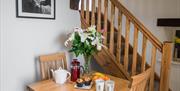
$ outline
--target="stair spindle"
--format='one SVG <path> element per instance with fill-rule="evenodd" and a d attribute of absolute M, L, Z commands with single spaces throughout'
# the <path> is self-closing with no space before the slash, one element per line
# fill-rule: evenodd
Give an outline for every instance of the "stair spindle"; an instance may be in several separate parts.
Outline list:
<path fill-rule="evenodd" d="M 110 42 L 109 46 L 110 44 L 109 49 L 112 54 L 114 54 L 114 24 L 115 10 L 115 5 L 111 3 L 111 20 L 110 33 Z"/>
<path fill-rule="evenodd" d="M 80 11 L 81 15 L 81 18 L 84 18 L 84 0 L 81 0 L 81 13 Z M 82 20 L 81 25 L 82 28 L 85 28 L 84 23 L 85 21 L 81 19 Z"/>
<path fill-rule="evenodd" d="M 136 25 L 134 25 L 134 34 L 133 47 L 133 56 L 132 69 L 132 76 L 136 75 L 136 71 L 137 61 L 137 56 L 138 52 L 137 54 L 138 46 L 138 29 Z"/>
<path fill-rule="evenodd" d="M 129 21 L 128 17 L 126 17 L 126 26 L 125 39 L 125 46 L 124 59 L 124 67 L 127 72 L 128 70 L 128 65 L 129 61 L 128 63 L 129 59 L 129 40 L 130 26 L 130 19 Z"/>
<path fill-rule="evenodd" d="M 101 29 L 101 0 L 98 0 L 98 18 L 97 27 L 97 31 L 99 31 L 100 33 Z"/>
<path fill-rule="evenodd" d="M 86 0 L 86 22 L 89 26 L 89 19 L 90 21 L 89 14 L 89 0 Z"/>
<path fill-rule="evenodd" d="M 95 25 L 95 0 L 92 0 L 92 6 L 91 19 L 91 25 Z"/>
<path fill-rule="evenodd" d="M 141 68 L 141 72 L 144 72 L 146 67 L 145 68 L 146 64 L 146 55 L 147 43 L 147 39 L 144 35 L 143 37 L 142 50 L 142 59 Z"/>
<path fill-rule="evenodd" d="M 103 42 L 104 45 L 107 45 L 107 32 L 108 18 L 108 0 L 104 0 L 104 30 L 103 35 L 105 38 Z"/>
<path fill-rule="evenodd" d="M 150 84 L 149 91 L 154 91 L 154 77 L 155 71 L 156 57 L 156 52 L 157 48 L 154 46 L 152 47 L 151 58 L 151 66 L 152 70 L 150 78 Z"/>
<path fill-rule="evenodd" d="M 117 36 L 118 40 L 117 38 L 117 44 L 116 57 L 117 62 L 119 62 L 120 64 L 121 59 L 120 61 L 121 57 L 121 41 L 122 27 L 122 13 L 119 9 L 118 16 L 118 38 Z"/>

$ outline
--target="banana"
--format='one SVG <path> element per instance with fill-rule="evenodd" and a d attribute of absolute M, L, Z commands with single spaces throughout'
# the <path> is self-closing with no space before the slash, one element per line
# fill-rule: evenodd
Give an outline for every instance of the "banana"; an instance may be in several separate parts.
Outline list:
<path fill-rule="evenodd" d="M 106 76 L 104 74 L 97 72 L 92 75 L 103 77 Z"/>
<path fill-rule="evenodd" d="M 180 38 L 176 37 L 175 39 L 175 43 L 180 43 Z"/>

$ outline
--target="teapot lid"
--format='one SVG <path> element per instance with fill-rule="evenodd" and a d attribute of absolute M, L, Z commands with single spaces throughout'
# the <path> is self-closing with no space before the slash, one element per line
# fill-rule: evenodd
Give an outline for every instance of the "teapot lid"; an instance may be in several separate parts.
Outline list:
<path fill-rule="evenodd" d="M 64 69 L 63 70 L 60 66 L 59 69 L 55 70 L 55 72 L 58 72 L 61 71 L 59 72 L 64 71 L 68 71 Z"/>

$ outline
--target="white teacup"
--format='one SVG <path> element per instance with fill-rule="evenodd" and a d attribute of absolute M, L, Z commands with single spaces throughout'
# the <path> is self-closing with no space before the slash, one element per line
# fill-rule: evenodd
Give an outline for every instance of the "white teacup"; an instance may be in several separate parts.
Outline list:
<path fill-rule="evenodd" d="M 114 88 L 115 82 L 111 80 L 107 80 L 105 83 L 105 91 L 114 91 Z"/>
<path fill-rule="evenodd" d="M 101 79 L 98 79 L 95 81 L 96 85 L 96 91 L 104 91 L 104 85 L 105 81 Z"/>

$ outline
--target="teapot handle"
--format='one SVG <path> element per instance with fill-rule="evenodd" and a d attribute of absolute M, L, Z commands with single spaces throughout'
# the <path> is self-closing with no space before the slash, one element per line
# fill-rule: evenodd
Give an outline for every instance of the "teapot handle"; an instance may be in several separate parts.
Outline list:
<path fill-rule="evenodd" d="M 66 80 L 70 79 L 71 75 L 71 73 L 67 71 L 68 77 L 67 76 Z"/>

